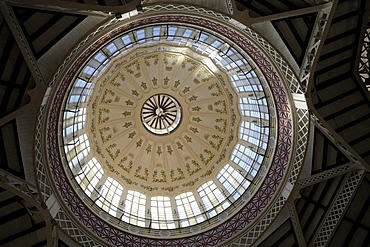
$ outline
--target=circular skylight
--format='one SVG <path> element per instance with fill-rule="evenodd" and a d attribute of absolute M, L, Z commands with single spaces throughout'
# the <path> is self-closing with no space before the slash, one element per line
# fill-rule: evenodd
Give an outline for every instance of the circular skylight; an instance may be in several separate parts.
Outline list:
<path fill-rule="evenodd" d="M 165 134 L 169 134 L 177 128 L 181 121 L 182 115 L 181 107 L 177 100 L 169 95 L 165 94 L 157 94 L 148 98 L 144 103 L 141 110 L 141 119 L 144 126 L 147 130 L 154 134 L 162 135 Z"/>
<path fill-rule="evenodd" d="M 63 165 L 63 177 L 56 163 L 51 162 L 58 187 L 62 186 L 61 192 L 72 211 L 76 210 L 74 203 L 79 204 L 75 215 L 91 230 L 111 243 L 118 244 L 123 239 L 130 239 L 123 236 L 116 240 L 107 239 L 104 232 L 97 232 L 90 222 L 109 223 L 109 227 L 131 234 L 156 238 L 176 239 L 194 235 L 214 229 L 219 234 L 235 223 L 242 229 L 264 211 L 278 189 L 287 169 L 291 154 L 292 136 L 291 110 L 284 86 L 271 64 L 254 45 L 231 29 L 218 23 L 198 17 L 170 16 L 146 17 L 128 25 L 118 26 L 96 41 L 81 54 L 81 58 L 74 63 L 59 86 L 50 114 L 52 119 L 60 109 L 59 144 L 52 147 L 60 146 Z M 79 199 L 67 195 L 74 190 Z M 49 121 L 48 131 L 52 130 L 54 121 Z M 50 144 L 55 141 L 49 137 Z"/>

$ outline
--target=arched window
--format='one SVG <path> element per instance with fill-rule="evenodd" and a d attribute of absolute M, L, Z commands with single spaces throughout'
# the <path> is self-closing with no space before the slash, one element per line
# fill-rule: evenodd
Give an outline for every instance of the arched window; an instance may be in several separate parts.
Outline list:
<path fill-rule="evenodd" d="M 266 150 L 267 146 L 269 130 L 269 128 L 265 128 L 257 125 L 253 123 L 246 121 L 242 121 L 240 125 L 239 138 L 256 146 L 258 146 L 264 150 Z"/>
<path fill-rule="evenodd" d="M 108 177 L 103 186 L 100 194 L 96 203 L 97 205 L 110 214 L 114 216 L 118 215 L 117 214 L 118 206 L 123 190 L 123 187 L 114 179 L 110 177 Z"/>
<path fill-rule="evenodd" d="M 152 228 L 161 229 L 171 229 L 175 228 L 175 226 L 170 199 L 169 197 L 161 196 L 156 196 L 151 198 L 151 226 Z"/>
<path fill-rule="evenodd" d="M 250 181 L 246 180 L 240 173 L 228 164 L 227 164 L 217 173 L 217 178 L 220 182 L 225 188 L 232 197 L 236 200 L 243 194 L 250 184 Z"/>
<path fill-rule="evenodd" d="M 238 165 L 244 170 L 254 177 L 255 177 L 260 167 L 263 160 L 263 156 L 248 148 L 240 144 L 237 144 L 234 149 L 231 156 L 231 159 L 234 163 Z"/>
<path fill-rule="evenodd" d="M 211 218 L 221 212 L 231 204 L 227 201 L 225 201 L 225 197 L 218 188 L 213 181 L 208 181 L 199 187 L 197 191 L 204 205 L 204 211 L 207 211 L 208 214 Z"/>
<path fill-rule="evenodd" d="M 146 196 L 143 194 L 137 191 L 132 190 L 128 190 L 124 206 L 124 213 L 122 217 L 122 220 L 129 223 L 137 225 L 143 227 L 145 227 L 145 214 Z"/>
<path fill-rule="evenodd" d="M 75 133 L 80 130 L 84 129 L 86 124 L 86 108 L 79 108 L 72 111 L 65 111 L 64 115 L 63 130 L 63 137 L 64 137 L 68 138 L 71 134 Z"/>
<path fill-rule="evenodd" d="M 201 215 L 201 212 L 198 205 L 192 192 L 186 192 L 176 196 L 175 199 L 177 207 L 177 211 L 180 222 L 180 226 L 183 227 L 196 224 L 201 222 L 204 221 L 204 217 Z"/>
<path fill-rule="evenodd" d="M 76 181 L 80 184 L 81 187 L 85 192 L 87 196 L 91 196 L 92 192 L 94 191 L 96 186 L 102 177 L 104 173 L 104 171 L 101 166 L 95 158 L 92 158 L 83 168 L 79 175 L 75 177 Z"/>
<path fill-rule="evenodd" d="M 78 165 L 89 155 L 90 151 L 90 146 L 88 138 L 86 134 L 83 134 L 74 139 L 65 145 L 65 151 L 68 162 L 69 160 L 69 165 L 72 170 Z"/>

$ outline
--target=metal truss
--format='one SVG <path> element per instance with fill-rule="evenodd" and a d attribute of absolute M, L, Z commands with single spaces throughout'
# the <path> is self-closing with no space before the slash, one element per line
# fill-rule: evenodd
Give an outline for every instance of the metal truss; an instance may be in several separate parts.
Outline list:
<path fill-rule="evenodd" d="M 370 91 L 370 65 L 369 61 L 370 55 L 370 27 L 368 27 L 365 32 L 363 43 L 361 50 L 358 68 L 358 72 L 360 77 L 364 83 L 366 88 Z"/>
<path fill-rule="evenodd" d="M 305 52 L 304 59 L 298 76 L 301 83 L 305 90 L 306 91 L 310 82 L 312 83 L 312 77 L 311 72 L 315 71 L 315 67 L 323 44 L 323 40 L 324 40 L 329 28 L 329 24 L 333 16 L 334 10 L 337 4 L 337 0 L 333 0 L 335 1 L 328 3 L 324 5 L 325 7 L 319 11 L 315 22 L 307 48 Z M 322 2 L 321 0 L 317 2 Z"/>

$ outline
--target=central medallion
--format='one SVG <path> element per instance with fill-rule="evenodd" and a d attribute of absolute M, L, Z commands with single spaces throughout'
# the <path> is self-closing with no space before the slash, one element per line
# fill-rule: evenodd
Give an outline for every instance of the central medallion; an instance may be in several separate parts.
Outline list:
<path fill-rule="evenodd" d="M 169 134 L 177 129 L 181 121 L 182 117 L 182 112 L 181 107 L 177 100 L 169 95 L 165 94 L 156 94 L 147 99 L 144 103 L 141 110 L 141 119 L 144 126 L 148 131 L 154 134 L 160 135 Z"/>

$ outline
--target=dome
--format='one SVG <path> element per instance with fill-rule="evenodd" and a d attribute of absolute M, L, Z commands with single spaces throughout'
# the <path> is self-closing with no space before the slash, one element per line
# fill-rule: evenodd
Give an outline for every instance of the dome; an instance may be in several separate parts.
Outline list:
<path fill-rule="evenodd" d="M 296 144 L 302 133 L 298 131 L 302 111 L 295 112 L 292 91 L 299 90 L 299 85 L 289 68 L 272 47 L 250 29 L 239 29 L 228 24 L 234 20 L 221 20 L 205 13 L 193 15 L 179 11 L 168 12 L 164 15 L 149 11 L 125 21 L 114 21 L 105 26 L 77 48 L 73 63 L 69 64 L 58 83 L 52 86 L 46 133 L 51 175 L 67 210 L 94 235 L 113 245 L 131 245 L 136 241 L 151 241 L 156 244 L 178 245 L 183 241 L 190 243 L 199 241 L 205 246 L 217 245 L 226 240 L 235 237 L 239 232 L 249 230 L 263 219 L 273 220 L 290 192 L 290 187 L 299 173 L 302 157 L 295 152 L 298 145 L 300 154 L 304 153 L 305 142 Z"/>

